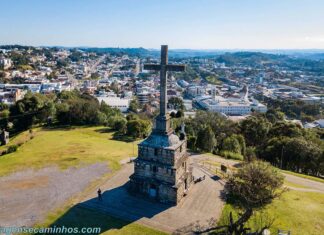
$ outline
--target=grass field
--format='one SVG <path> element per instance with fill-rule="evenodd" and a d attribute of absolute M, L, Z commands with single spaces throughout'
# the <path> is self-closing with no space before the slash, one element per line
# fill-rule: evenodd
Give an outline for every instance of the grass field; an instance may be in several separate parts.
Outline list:
<path fill-rule="evenodd" d="M 223 82 L 219 80 L 218 76 L 212 75 L 214 76 L 207 76 L 206 79 L 209 83 L 216 85 L 221 85 L 222 83 Z"/>
<path fill-rule="evenodd" d="M 278 229 L 289 230 L 295 235 L 319 235 L 323 234 L 324 228 L 324 194 L 309 192 L 304 192 L 291 190 L 284 193 L 280 198 L 275 200 L 262 211 L 262 213 L 258 212 L 249 220 L 248 226 L 252 228 L 257 228 L 261 217 L 264 219 L 269 218 L 274 218 L 275 220 L 270 232 L 275 235 Z M 221 225 L 226 223 L 230 211 L 233 211 L 236 218 L 238 209 L 229 204 L 226 204 L 223 210 L 221 218 L 218 224 Z"/>
<path fill-rule="evenodd" d="M 129 142 L 117 141 L 112 139 L 114 133 L 110 132 L 104 127 L 77 127 L 73 128 L 46 129 L 38 128 L 34 129 L 32 135 L 27 131 L 21 133 L 10 140 L 10 145 L 26 142 L 16 152 L 2 156 L 0 156 L 0 177 L 14 172 L 31 168 L 38 169 L 44 167 L 56 165 L 62 169 L 70 167 L 80 167 L 89 164 L 100 162 L 106 162 L 108 167 L 114 172 L 120 168 L 120 160 L 134 156 L 137 152 L 137 142 Z M 54 225 L 58 226 L 63 225 L 70 227 L 100 227 L 103 234 L 165 234 L 160 232 L 135 223 L 131 223 L 102 214 L 91 210 L 75 207 L 70 202 L 64 207 L 48 215 L 47 220 L 41 225 L 45 226 Z M 5 149 L 9 146 L 1 146 L 0 151 Z M 32 139 L 29 138 L 33 135 Z"/>
<path fill-rule="evenodd" d="M 115 170 L 119 168 L 119 161 L 132 156 L 137 153 L 137 144 L 132 142 L 127 143 L 125 142 L 112 140 L 113 133 L 109 132 L 103 127 L 85 127 L 83 128 L 42 129 L 41 128 L 35 129 L 33 133 L 34 138 L 28 141 L 20 147 L 17 152 L 5 155 L 0 157 L 0 176 L 6 175 L 16 171 L 31 168 L 41 168 L 45 166 L 56 165 L 63 169 L 72 166 L 80 166 L 97 162 L 107 162 L 111 170 Z M 11 144 L 18 142 L 26 138 L 29 132 L 24 132 L 12 140 Z"/>

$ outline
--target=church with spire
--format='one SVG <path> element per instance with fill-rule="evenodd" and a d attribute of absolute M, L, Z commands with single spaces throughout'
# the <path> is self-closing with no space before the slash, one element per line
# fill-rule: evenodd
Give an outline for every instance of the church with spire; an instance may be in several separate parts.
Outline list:
<path fill-rule="evenodd" d="M 184 71 L 185 65 L 174 65 L 168 64 L 168 47 L 164 44 L 161 48 L 161 64 L 148 64 L 144 65 L 144 69 L 160 71 L 160 114 L 156 117 L 152 133 L 142 142 L 138 146 L 138 156 L 134 162 L 134 173 L 130 176 L 129 189 L 133 193 L 147 197 L 163 203 L 173 204 L 174 205 L 178 204 L 187 193 L 189 188 L 193 181 L 192 170 L 189 166 L 186 135 L 185 136 L 184 125 L 182 125 L 180 137 L 176 135 L 171 127 L 171 119 L 167 111 L 167 71 Z"/>

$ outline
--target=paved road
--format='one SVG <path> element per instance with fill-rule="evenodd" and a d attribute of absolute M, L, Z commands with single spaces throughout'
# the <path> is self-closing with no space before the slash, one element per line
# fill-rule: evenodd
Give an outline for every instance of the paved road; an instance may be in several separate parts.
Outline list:
<path fill-rule="evenodd" d="M 135 222 L 167 232 L 173 232 L 177 231 L 182 234 L 186 231 L 191 230 L 193 225 L 198 223 L 202 226 L 208 226 L 211 222 L 214 223 L 220 216 L 224 203 L 220 196 L 223 189 L 223 184 L 214 178 L 207 176 L 205 180 L 199 183 L 192 185 L 186 198 L 177 206 L 167 206 L 162 204 L 150 202 L 139 197 L 133 197 L 127 193 L 126 187 L 129 177 L 133 172 L 133 164 L 126 164 L 117 174 L 100 187 L 103 191 L 103 202 L 97 200 L 95 192 L 87 198 L 84 202 L 78 205 L 83 207 L 93 208 L 122 219 Z M 194 175 L 199 176 L 207 175 L 200 169 L 194 167 Z"/>
<path fill-rule="evenodd" d="M 300 191 L 318 192 L 324 193 L 324 183 L 319 182 L 308 179 L 303 178 L 293 175 L 285 173 L 282 174 L 285 176 L 286 181 L 303 186 L 308 188 L 304 188 L 290 187 L 289 188 Z"/>
<path fill-rule="evenodd" d="M 289 188 L 300 191 L 311 192 L 319 192 L 324 193 L 324 183 L 319 182 L 311 180 L 285 173 L 281 173 L 285 176 L 286 181 L 291 183 L 300 185 L 307 188 L 304 188 L 290 187 Z M 222 164 L 233 166 L 239 164 L 239 161 L 231 160 L 222 158 L 217 156 L 213 156 L 205 154 L 194 154 L 193 156 L 192 154 L 192 159 L 196 162 L 204 160 L 208 160 L 218 162 Z"/>

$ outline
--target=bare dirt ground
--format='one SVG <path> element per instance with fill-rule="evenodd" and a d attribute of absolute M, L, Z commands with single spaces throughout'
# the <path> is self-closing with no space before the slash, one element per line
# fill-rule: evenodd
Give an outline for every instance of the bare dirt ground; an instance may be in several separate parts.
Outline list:
<path fill-rule="evenodd" d="M 41 169 L 36 171 L 28 170 L 19 172 L 0 178 L 0 227 L 3 226 L 7 227 L 12 226 L 31 226 L 44 220 L 49 212 L 61 207 L 70 199 L 75 195 L 85 190 L 88 185 L 94 180 L 109 172 L 106 164 L 101 163 L 99 164 L 95 164 L 80 168 L 70 168 L 62 171 L 56 167 L 50 167 Z"/>
<path fill-rule="evenodd" d="M 198 168 L 194 168 L 194 175 L 197 177 L 206 175 L 206 180 L 193 185 L 190 189 L 188 194 L 178 206 L 169 206 L 146 200 L 140 197 L 136 197 L 129 195 L 126 188 L 129 177 L 133 172 L 133 164 L 126 164 L 121 170 L 103 185 L 100 186 L 103 192 L 103 201 L 99 201 L 95 192 L 89 196 L 86 200 L 78 205 L 84 207 L 91 208 L 128 221 L 135 222 L 167 232 L 178 232 L 182 234 L 186 231 L 190 231 L 194 225 L 198 224 L 207 228 L 212 222 L 213 226 L 221 214 L 224 203 L 222 199 L 223 182 Z"/>

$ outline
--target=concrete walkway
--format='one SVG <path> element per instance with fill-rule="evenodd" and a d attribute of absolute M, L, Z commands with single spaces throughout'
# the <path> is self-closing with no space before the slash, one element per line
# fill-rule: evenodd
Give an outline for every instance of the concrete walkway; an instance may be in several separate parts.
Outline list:
<path fill-rule="evenodd" d="M 210 177 L 200 169 L 194 167 L 194 176 L 201 176 L 206 175 L 206 179 L 199 183 L 192 185 L 186 198 L 177 206 L 169 206 L 145 200 L 139 197 L 134 197 L 128 194 L 126 187 L 129 177 L 133 172 L 133 164 L 126 164 L 117 174 L 100 187 L 103 192 L 103 201 L 99 202 L 95 191 L 88 199 L 78 205 L 79 206 L 99 210 L 113 216 L 133 222 L 135 222 L 167 232 L 172 233 L 184 233 L 191 230 L 193 226 L 202 226 L 207 227 L 214 224 L 221 214 L 224 202 L 221 198 L 221 192 L 223 189 L 223 184 L 214 177 Z"/>

